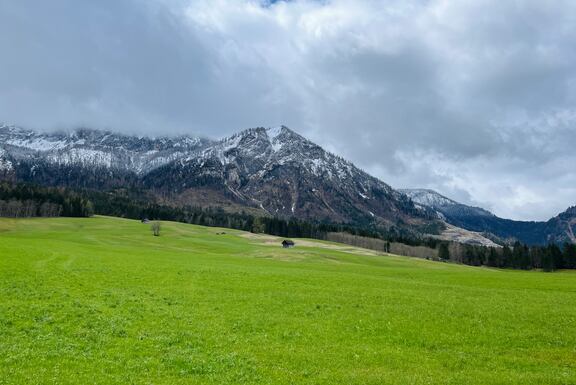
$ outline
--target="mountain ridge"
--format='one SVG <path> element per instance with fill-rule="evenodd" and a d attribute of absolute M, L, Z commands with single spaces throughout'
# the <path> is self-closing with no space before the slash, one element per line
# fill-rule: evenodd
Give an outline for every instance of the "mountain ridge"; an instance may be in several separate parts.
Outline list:
<path fill-rule="evenodd" d="M 108 131 L 81 129 L 69 132 L 42 133 L 13 126 L 0 125 L 0 178 L 6 180 L 101 190 L 133 190 L 152 200 L 174 206 L 188 205 L 217 206 L 234 211 L 242 210 L 285 218 L 294 218 L 324 222 L 383 226 L 387 228 L 406 228 L 420 233 L 439 234 L 444 226 L 442 222 L 476 233 L 490 233 L 490 237 L 508 241 L 519 240 L 528 244 L 543 244 L 549 242 L 575 241 L 576 209 L 561 214 L 547 222 L 523 222 L 499 218 L 484 208 L 467 206 L 429 189 L 396 189 L 367 173 L 341 157 L 331 153 L 285 126 L 249 128 L 218 140 L 191 136 L 155 137 L 124 135 Z"/>
<path fill-rule="evenodd" d="M 231 207 L 246 206 L 276 216 L 341 223 L 375 223 L 385 226 L 427 226 L 436 219 L 431 210 L 415 206 L 410 199 L 385 183 L 361 170 L 352 163 L 326 151 L 319 146 L 284 126 L 269 128 L 250 128 L 219 140 L 188 137 L 184 139 L 163 137 L 155 139 L 122 135 L 94 130 L 79 130 L 72 133 L 40 133 L 3 125 L 0 129 L 0 158 L 5 169 L 15 180 L 51 185 L 101 189 L 133 188 L 143 190 L 166 203 L 177 205 L 218 202 Z"/>
<path fill-rule="evenodd" d="M 527 244 L 540 244 L 569 242 L 576 243 L 576 206 L 570 208 L 547 221 L 517 221 L 498 217 L 489 211 L 482 208 L 465 205 L 455 201 L 433 190 L 427 189 L 400 189 L 404 193 L 417 203 L 427 206 L 435 211 L 447 222 L 453 225 L 467 230 L 484 233 L 488 233 L 505 241 L 513 241 L 518 240 Z"/>

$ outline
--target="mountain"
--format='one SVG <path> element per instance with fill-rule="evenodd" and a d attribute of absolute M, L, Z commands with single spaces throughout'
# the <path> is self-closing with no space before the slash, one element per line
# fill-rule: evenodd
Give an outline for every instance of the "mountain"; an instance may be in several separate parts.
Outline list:
<path fill-rule="evenodd" d="M 575 241 L 576 208 L 572 208 L 546 222 L 524 222 L 499 218 L 487 210 L 458 203 L 432 190 L 418 189 L 397 190 L 361 170 L 351 163 L 329 152 L 286 127 L 247 129 L 229 137 L 218 140 L 187 136 L 150 138 L 117 134 L 112 132 L 84 129 L 69 132 L 43 133 L 5 125 L 0 127 L 0 179 L 34 183 L 42 185 L 93 189 L 101 191 L 124 191 L 145 199 L 172 206 L 217 206 L 229 211 L 246 211 L 255 214 L 324 222 L 393 227 L 415 232 L 437 234 L 449 223 L 442 236 L 476 244 L 491 244 L 479 234 L 490 234 L 489 238 L 511 241 L 518 240 L 528 244 Z"/>
<path fill-rule="evenodd" d="M 398 226 L 435 228 L 439 222 L 433 210 L 416 205 L 405 195 L 359 169 L 349 162 L 325 150 L 286 127 L 249 129 L 217 141 L 194 137 L 158 138 L 144 138 L 85 129 L 67 133 L 40 133 L 15 127 L 1 126 L 0 131 L 0 166 L 4 178 L 47 185 L 105 190 L 125 189 L 138 191 L 161 203 L 172 205 L 220 206 L 230 210 L 249 210 L 279 217 L 340 223 L 363 224 L 371 223 L 386 226 Z"/>
<path fill-rule="evenodd" d="M 9 155 L 18 162 L 33 163 L 44 162 L 48 164 L 59 166 L 73 166 L 91 168 L 103 168 L 113 170 L 121 170 L 141 175 L 163 165 L 187 155 L 210 144 L 209 140 L 187 136 L 155 139 L 121 135 L 106 131 L 83 129 L 77 130 L 70 133 L 40 133 L 11 126 L 0 126 L 0 157 Z"/>
<path fill-rule="evenodd" d="M 268 129 L 260 128 L 246 130 L 217 142 L 192 156 L 169 164 L 152 172 L 144 178 L 144 183 L 153 188 L 161 189 L 165 186 L 173 186 L 172 192 L 178 196 L 186 195 L 191 187 L 210 187 L 231 195 L 235 200 L 256 206 L 272 215 L 335 222 L 365 223 L 375 221 L 387 224 L 396 224 L 400 222 L 419 224 L 431 219 L 431 213 L 426 209 L 419 209 L 404 195 L 394 190 L 390 186 L 360 170 L 351 163 L 326 151 L 286 127 Z"/>
<path fill-rule="evenodd" d="M 462 224 L 468 224 L 464 221 L 469 218 L 482 218 L 489 219 L 495 217 L 492 213 L 482 208 L 469 206 L 461 204 L 442 195 L 432 190 L 426 189 L 400 189 L 399 191 L 407 195 L 415 202 L 422 205 L 430 207 L 437 211 L 437 212 L 441 218 L 450 218 L 450 223 L 455 222 L 462 221 Z"/>
<path fill-rule="evenodd" d="M 546 231 L 548 235 L 548 241 L 557 243 L 568 242 L 576 243 L 576 206 L 572 206 L 562 213 L 546 222 Z"/>
<path fill-rule="evenodd" d="M 572 207 L 565 212 L 546 222 L 524 221 L 517 221 L 500 218 L 485 209 L 464 205 L 448 198 L 432 190 L 422 189 L 402 189 L 401 192 L 405 194 L 418 204 L 428 207 L 436 211 L 438 215 L 448 223 L 461 228 L 475 232 L 488 233 L 503 240 L 512 241 L 518 240 L 527 244 L 544 244 L 551 243 L 576 242 L 574 235 L 576 231 L 576 208 Z"/>

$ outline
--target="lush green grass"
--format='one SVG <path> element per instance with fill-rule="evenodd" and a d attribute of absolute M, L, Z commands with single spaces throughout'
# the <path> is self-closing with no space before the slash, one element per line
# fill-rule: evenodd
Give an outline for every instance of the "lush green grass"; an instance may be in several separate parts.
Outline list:
<path fill-rule="evenodd" d="M 116 218 L 0 220 L 0 384 L 403 384 L 576 384 L 576 273 L 546 273 L 491 270 L 396 257 L 358 255 L 316 247 L 299 247 L 287 250 L 241 236 L 240 232 L 207 228 L 164 222 L 161 237 L 153 237 L 148 225 Z"/>

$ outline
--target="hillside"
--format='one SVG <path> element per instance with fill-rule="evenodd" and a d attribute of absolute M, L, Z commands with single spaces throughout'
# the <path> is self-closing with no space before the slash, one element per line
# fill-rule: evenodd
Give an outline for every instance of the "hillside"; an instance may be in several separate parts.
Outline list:
<path fill-rule="evenodd" d="M 530 221 L 518 221 L 501 218 L 482 208 L 465 205 L 448 198 L 435 191 L 427 189 L 404 189 L 400 191 L 408 196 L 416 203 L 436 211 L 437 215 L 450 224 L 470 231 L 487 233 L 504 240 L 518 240 L 528 245 L 569 242 L 576 243 L 574 235 L 576 231 L 576 210 L 571 208 L 546 222 Z"/>
<path fill-rule="evenodd" d="M 40 133 L 15 127 L 2 126 L 0 130 L 0 178 L 45 185 L 95 189 L 105 191 L 120 189 L 138 191 L 138 196 L 147 195 L 149 199 L 175 206 L 191 205 L 223 207 L 231 211 L 249 210 L 260 214 L 325 222 L 363 224 L 374 223 L 382 226 L 425 227 L 432 228 L 437 219 L 428 209 L 415 206 L 405 195 L 398 192 L 385 183 L 367 174 L 349 162 L 328 152 L 286 127 L 249 129 L 217 141 L 190 137 L 168 138 L 151 138 L 133 137 L 100 131 L 82 130 L 66 133 Z"/>
<path fill-rule="evenodd" d="M 576 314 L 576 274 L 564 272 L 549 274 L 479 268 L 400 257 L 365 254 L 360 250 L 326 242 L 296 240 L 296 249 L 280 249 L 280 239 L 231 230 L 163 222 L 160 237 L 153 237 L 149 225 L 129 220 L 97 217 L 82 219 L 0 219 L 0 384 L 56 383 L 61 384 L 239 384 L 421 384 L 436 385 L 567 384 L 576 382 L 576 335 L 571 331 Z"/>
<path fill-rule="evenodd" d="M 518 240 L 529 245 L 543 245 L 550 243 L 576 242 L 576 214 L 570 209 L 547 222 L 525 222 L 499 218 L 487 210 L 462 204 L 431 190 L 421 189 L 396 189 L 363 171 L 350 162 L 338 157 L 286 127 L 248 129 L 219 140 L 188 136 L 151 138 L 122 135 L 111 132 L 83 129 L 65 133 L 42 133 L 11 126 L 0 126 L 0 180 L 95 190 L 119 195 L 124 199 L 134 199 L 177 208 L 186 206 L 223 208 L 226 212 L 247 212 L 257 216 L 265 216 L 314 222 L 347 224 L 364 227 L 375 227 L 416 238 L 431 235 L 466 243 L 491 245 L 492 241 L 482 237 L 482 232 L 493 240 L 512 242 Z M 457 228 L 450 232 L 443 221 Z"/>

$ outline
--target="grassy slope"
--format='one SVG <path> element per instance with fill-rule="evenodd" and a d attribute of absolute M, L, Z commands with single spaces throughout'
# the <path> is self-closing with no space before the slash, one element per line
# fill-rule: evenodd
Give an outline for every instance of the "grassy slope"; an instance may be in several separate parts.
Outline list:
<path fill-rule="evenodd" d="M 452 265 L 398 257 L 364 256 L 311 247 L 285 250 L 239 236 L 240 232 L 225 230 L 227 235 L 216 235 L 217 229 L 164 222 L 161 237 L 153 237 L 147 225 L 119 218 L 0 220 L 0 384 L 220 384 L 224 383 L 303 384 L 576 384 L 576 274 L 503 271 Z"/>

